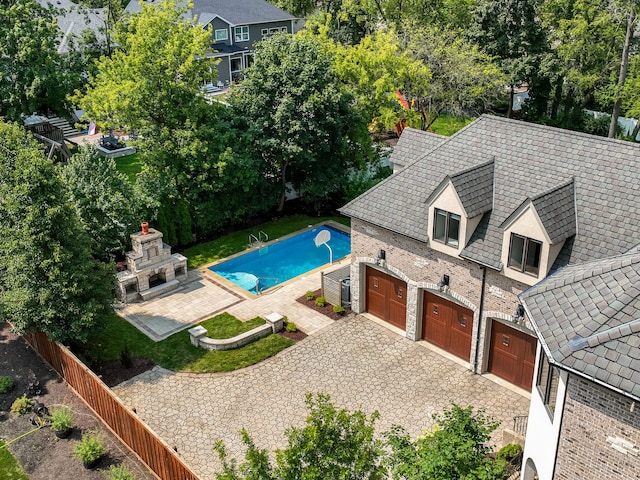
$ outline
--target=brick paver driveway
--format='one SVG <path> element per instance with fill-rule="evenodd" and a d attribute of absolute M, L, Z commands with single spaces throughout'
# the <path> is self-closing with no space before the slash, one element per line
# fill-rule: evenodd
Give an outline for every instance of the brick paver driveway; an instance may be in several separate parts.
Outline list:
<path fill-rule="evenodd" d="M 431 415 L 448 407 L 453 401 L 462 406 L 484 407 L 489 415 L 501 421 L 503 427 L 510 428 L 514 415 L 527 415 L 529 400 L 481 376 L 474 375 L 463 367 L 365 318 L 357 316 L 337 322 L 261 364 L 228 374 L 180 374 L 157 368 L 113 389 L 127 405 L 135 408 L 142 419 L 173 447 L 203 479 L 211 479 L 218 465 L 216 456 L 210 448 L 214 440 L 223 439 L 233 456 L 240 457 L 242 450 L 238 432 L 243 426 L 252 434 L 258 447 L 271 450 L 284 446 L 283 434 L 286 427 L 303 423 L 307 413 L 303 399 L 308 391 L 329 393 L 339 407 L 361 408 L 367 412 L 378 410 L 382 418 L 376 423 L 378 432 L 386 431 L 393 423 L 403 425 L 413 437 L 433 426 Z M 500 443 L 501 433 L 499 428 L 495 440 Z"/>

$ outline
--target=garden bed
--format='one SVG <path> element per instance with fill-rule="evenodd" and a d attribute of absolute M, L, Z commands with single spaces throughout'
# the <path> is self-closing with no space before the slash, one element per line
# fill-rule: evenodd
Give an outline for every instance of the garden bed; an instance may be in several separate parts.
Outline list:
<path fill-rule="evenodd" d="M 0 430 L 2 439 L 9 441 L 34 428 L 30 421 L 31 413 L 19 417 L 9 411 L 11 405 L 15 399 L 27 391 L 29 382 L 35 379 L 40 383 L 40 395 L 33 397 L 48 407 L 57 404 L 71 405 L 74 416 L 72 437 L 62 440 L 56 440 L 53 432 L 47 426 L 26 436 L 7 447 L 24 469 L 30 480 L 48 480 L 62 478 L 72 478 L 76 480 L 105 480 L 104 472 L 111 465 L 125 464 L 139 480 L 150 480 L 154 478 L 126 447 L 115 438 L 95 417 L 91 411 L 42 360 L 26 343 L 23 339 L 13 334 L 6 323 L 0 323 L 0 374 L 13 377 L 16 382 L 14 389 L 8 393 L 0 394 Z M 71 453 L 73 445 L 81 438 L 82 431 L 98 427 L 108 449 L 108 453 L 95 470 L 87 470 Z"/>
<path fill-rule="evenodd" d="M 296 299 L 300 303 L 334 320 L 342 320 L 351 313 L 351 310 L 345 309 L 344 313 L 337 313 L 333 311 L 333 305 L 328 303 L 321 307 L 315 304 L 315 299 L 321 296 L 321 290 L 319 289 L 314 292 L 314 299 L 310 300 L 307 300 L 306 295 L 304 295 Z"/>

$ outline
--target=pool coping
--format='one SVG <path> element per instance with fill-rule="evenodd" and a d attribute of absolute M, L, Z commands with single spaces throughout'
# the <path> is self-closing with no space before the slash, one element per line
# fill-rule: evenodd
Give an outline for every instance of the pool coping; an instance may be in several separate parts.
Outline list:
<path fill-rule="evenodd" d="M 278 238 L 265 242 L 260 242 L 242 251 L 202 266 L 198 268 L 205 276 L 209 280 L 219 284 L 227 289 L 231 290 L 236 294 L 242 295 L 249 300 L 257 298 L 271 293 L 303 277 L 316 273 L 341 262 L 346 259 L 350 259 L 351 253 L 331 263 L 324 264 L 263 291 L 259 294 L 254 294 L 246 290 L 227 279 L 217 274 L 208 268 L 246 254 L 253 250 L 263 248 L 297 235 L 303 232 L 326 225 L 347 234 L 351 237 L 351 228 L 338 222 L 331 220 L 327 220 L 319 223 L 308 225 L 307 227 Z"/>

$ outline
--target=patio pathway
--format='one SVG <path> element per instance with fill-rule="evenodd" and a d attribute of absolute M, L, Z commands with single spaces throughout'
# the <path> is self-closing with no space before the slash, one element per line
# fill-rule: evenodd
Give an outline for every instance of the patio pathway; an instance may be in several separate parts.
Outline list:
<path fill-rule="evenodd" d="M 319 289 L 321 284 L 321 274 L 319 269 L 298 278 L 269 293 L 254 297 L 241 293 L 211 279 L 198 270 L 190 270 L 188 282 L 180 289 L 158 298 L 144 302 L 127 304 L 116 311 L 153 340 L 158 341 L 215 315 L 226 311 L 242 320 L 246 320 L 276 312 L 286 316 L 304 332 L 310 335 L 332 323 L 331 319 L 300 304 L 295 300 L 308 291 Z M 346 258 L 322 270 L 328 272 L 348 264 L 350 259 Z"/>
<path fill-rule="evenodd" d="M 177 373 L 157 367 L 114 388 L 115 393 L 170 445 L 175 447 L 184 460 L 204 479 L 212 479 L 218 466 L 217 458 L 210 448 L 214 440 L 223 439 L 232 457 L 240 458 L 243 450 L 238 431 L 245 426 L 259 447 L 272 451 L 285 445 L 284 430 L 290 425 L 302 425 L 307 414 L 304 399 L 306 392 L 323 392 L 329 394 L 336 405 L 353 409 L 360 408 L 369 413 L 377 409 L 382 416 L 376 425 L 379 433 L 388 430 L 392 424 L 401 424 L 414 437 L 433 426 L 432 414 L 440 412 L 454 402 L 462 406 L 484 407 L 488 415 L 501 421 L 503 428 L 511 428 L 513 416 L 528 414 L 528 399 L 481 376 L 472 374 L 468 369 L 362 316 L 352 316 L 343 321 L 333 322 L 294 346 L 257 365 L 234 372 L 219 374 L 197 374 Z M 501 428 L 495 434 L 494 443 L 501 444 Z M 264 306 L 265 312 L 275 305 Z"/>

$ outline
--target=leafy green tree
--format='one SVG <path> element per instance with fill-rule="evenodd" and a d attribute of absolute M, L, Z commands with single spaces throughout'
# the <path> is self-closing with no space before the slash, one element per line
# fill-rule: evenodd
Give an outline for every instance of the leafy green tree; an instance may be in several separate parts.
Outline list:
<path fill-rule="evenodd" d="M 357 45 L 341 47 L 335 53 L 335 68 L 342 81 L 351 87 L 355 93 L 358 108 L 369 122 L 373 121 L 380 126 L 390 128 L 405 115 L 396 92 L 405 90 L 405 86 L 410 84 L 415 90 L 428 91 L 431 75 L 429 70 L 422 61 L 413 59 L 403 48 L 396 34 L 391 30 L 380 30 L 364 37 Z"/>
<path fill-rule="evenodd" d="M 206 102 L 200 94 L 200 84 L 216 62 L 206 57 L 206 53 L 210 48 L 211 30 L 199 28 L 192 20 L 187 20 L 183 17 L 187 9 L 178 7 L 175 0 L 166 0 L 158 4 L 143 3 L 141 12 L 132 15 L 125 21 L 118 24 L 114 36 L 119 48 L 109 57 L 102 57 L 97 66 L 99 73 L 91 77 L 85 93 L 77 92 L 74 98 L 80 108 L 86 111 L 86 116 L 109 128 L 121 127 L 139 131 L 145 139 L 165 135 L 164 129 L 170 131 L 198 124 Z"/>
<path fill-rule="evenodd" d="M 376 411 L 369 417 L 360 410 L 351 412 L 344 409 L 336 409 L 327 395 L 319 394 L 315 397 L 308 393 L 306 400 L 310 413 L 303 428 L 291 427 L 286 432 L 288 445 L 285 449 L 276 451 L 275 467 L 271 465 L 267 451 L 257 448 L 246 431 L 240 432 L 247 449 L 244 462 L 238 465 L 236 461 L 228 459 L 224 446 L 220 441 L 213 446 L 223 463 L 222 471 L 216 474 L 217 480 L 315 480 L 336 479 L 373 480 L 386 478 L 386 468 L 380 464 L 384 452 L 382 441 L 374 438 L 375 429 L 374 425 L 379 416 Z"/>
<path fill-rule="evenodd" d="M 60 55 L 57 50 L 60 42 L 61 33 L 56 23 L 56 9 L 50 6 L 43 6 L 35 0 L 15 0 L 0 2 L 0 79 L 0 114 L 9 119 L 17 121 L 21 115 L 28 115 L 34 112 L 45 113 L 49 110 L 61 115 L 65 115 L 70 105 L 66 96 L 80 85 L 83 66 L 78 64 L 74 55 Z"/>
<path fill-rule="evenodd" d="M 538 0 L 479 0 L 475 5 L 472 11 L 472 23 L 465 33 L 469 39 L 479 45 L 484 52 L 496 58 L 502 70 L 507 74 L 510 94 L 509 108 L 506 116 L 511 117 L 515 87 L 525 83 L 530 86 L 532 77 L 537 73 L 540 61 L 540 55 L 547 50 L 546 38 L 537 13 Z"/>
<path fill-rule="evenodd" d="M 421 479 L 440 480 L 502 480 L 505 475 L 506 462 L 502 460 L 495 460 L 489 457 L 490 449 L 488 443 L 491 433 L 497 428 L 498 423 L 487 418 L 482 409 L 473 411 L 472 407 L 462 408 L 454 404 L 452 408 L 439 415 L 434 415 L 437 425 L 434 431 L 412 441 L 402 427 L 394 427 L 387 436 L 391 451 L 389 462 L 390 471 L 394 480 L 417 480 Z"/>
<path fill-rule="evenodd" d="M 233 115 L 242 119 L 252 139 L 251 154 L 262 161 L 262 172 L 279 189 L 278 211 L 283 209 L 288 183 L 302 192 L 307 201 L 317 206 L 326 201 L 336 192 L 340 191 L 343 174 L 349 167 L 362 162 L 371 154 L 371 141 L 366 128 L 366 122 L 353 106 L 353 99 L 342 86 L 334 72 L 332 55 L 316 40 L 300 36 L 278 35 L 257 44 L 255 62 L 247 71 L 248 78 L 243 82 L 240 89 L 229 99 Z"/>
<path fill-rule="evenodd" d="M 126 176 L 118 171 L 114 160 L 100 155 L 93 146 L 84 146 L 71 158 L 67 165 L 60 165 L 60 172 L 69 192 L 70 200 L 75 207 L 85 231 L 94 241 L 94 256 L 103 260 L 113 259 L 117 254 L 123 254 L 127 246 L 130 234 L 136 231 L 139 218 L 137 214 L 133 188 Z"/>
<path fill-rule="evenodd" d="M 546 0 L 540 7 L 539 12 L 542 23 L 547 33 L 553 54 L 560 60 L 556 63 L 545 62 L 560 70 L 550 74 L 556 83 L 551 85 L 553 91 L 551 98 L 554 104 L 550 107 L 552 119 L 560 110 L 566 113 L 574 110 L 581 110 L 586 106 L 594 106 L 596 92 L 606 88 L 611 82 L 611 72 L 617 69 L 619 53 L 617 46 L 618 40 L 624 38 L 624 23 L 612 22 L 608 0 Z"/>
<path fill-rule="evenodd" d="M 53 340 L 61 341 L 76 340 L 85 341 L 102 316 L 109 311 L 113 296 L 114 269 L 112 264 L 104 264 L 91 257 L 91 241 L 81 225 L 73 205 L 67 200 L 65 188 L 52 162 L 44 158 L 39 145 L 21 127 L 0 121 L 0 252 L 0 319 L 10 320 L 19 333 L 43 331 Z"/>
<path fill-rule="evenodd" d="M 427 130 L 443 111 L 456 115 L 467 115 L 478 114 L 491 108 L 501 96 L 506 80 L 504 75 L 493 57 L 481 51 L 478 46 L 465 40 L 455 31 L 441 31 L 437 28 L 425 26 L 414 26 L 408 34 L 407 50 L 412 57 L 423 62 L 432 74 L 428 85 L 422 79 L 409 77 L 409 81 L 405 83 L 405 96 L 413 109 L 419 116 L 421 129 Z"/>
<path fill-rule="evenodd" d="M 317 7 L 315 0 L 275 0 L 271 3 L 280 8 L 297 17 L 303 18 L 307 16 L 315 11 Z"/>

